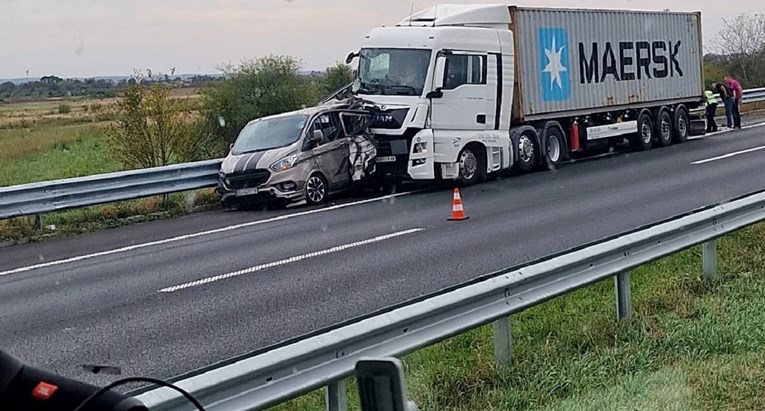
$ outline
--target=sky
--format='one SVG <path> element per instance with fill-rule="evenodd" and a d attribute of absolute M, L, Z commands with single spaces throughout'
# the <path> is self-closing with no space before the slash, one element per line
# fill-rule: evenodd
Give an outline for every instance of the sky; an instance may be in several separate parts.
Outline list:
<path fill-rule="evenodd" d="M 52 0 L 0 0 L 0 78 L 25 78 L 38 78 L 44 75 L 57 75 L 61 77 L 85 77 L 115 75 L 131 75 L 136 69 L 167 73 L 174 67 L 176 73 L 216 73 L 221 64 L 235 63 L 269 54 L 284 54 L 299 57 L 305 70 L 321 70 L 343 60 L 350 51 L 358 49 L 365 34 L 373 27 L 394 24 L 409 16 L 413 0 Z M 528 0 L 517 3 L 499 1 L 495 3 L 539 6 L 662 10 L 668 7 L 674 11 L 701 11 L 705 47 L 710 47 L 712 38 L 723 26 L 721 19 L 761 12 L 760 1 L 750 0 Z M 415 11 L 435 5 L 435 0 L 414 0 Z M 438 3 L 488 3 L 492 0 L 451 0 Z"/>

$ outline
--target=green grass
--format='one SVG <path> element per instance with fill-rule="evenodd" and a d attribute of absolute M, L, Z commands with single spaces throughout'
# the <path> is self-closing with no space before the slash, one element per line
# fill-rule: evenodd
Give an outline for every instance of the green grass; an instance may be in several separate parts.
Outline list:
<path fill-rule="evenodd" d="M 720 277 L 714 284 L 706 285 L 700 279 L 700 251 L 694 248 L 634 270 L 632 274 L 633 318 L 623 322 L 616 322 L 613 294 L 613 280 L 607 280 L 513 316 L 513 364 L 509 369 L 494 366 L 491 327 L 483 327 L 404 357 L 410 394 L 422 410 L 715 410 L 719 409 L 740 410 L 765 409 L 765 226 L 761 225 L 732 234 L 719 242 Z M 281 410 L 323 410 L 323 394 L 316 392 L 275 408 Z M 348 380 L 351 409 L 359 409 L 354 381 Z"/>
<path fill-rule="evenodd" d="M 0 147 L 7 148 L 0 155 L 0 186 L 83 176 L 120 170 L 121 166 L 108 154 L 102 126 L 92 126 L 64 127 L 54 129 L 14 130 L 0 130 Z"/>
<path fill-rule="evenodd" d="M 99 174 L 122 170 L 122 165 L 111 156 L 105 139 L 105 123 L 76 124 L 85 117 L 41 117 L 40 111 L 54 106 L 39 104 L 25 108 L 20 108 L 0 114 L 16 115 L 19 110 L 35 110 L 27 128 L 13 127 L 0 128 L 0 186 L 5 186 Z M 37 230 L 34 225 L 34 218 L 26 217 L 0 221 L 0 243 L 8 242 L 13 243 L 25 240 L 37 241 L 52 236 L 70 235 L 144 221 L 181 215 L 217 204 L 217 199 L 211 190 L 198 190 L 193 192 L 173 194 L 166 203 L 161 196 L 45 214 L 44 221 L 46 226 L 55 226 L 55 230 Z M 78 104 L 75 108 L 86 107 Z M 96 116 L 107 115 L 99 112 Z"/>

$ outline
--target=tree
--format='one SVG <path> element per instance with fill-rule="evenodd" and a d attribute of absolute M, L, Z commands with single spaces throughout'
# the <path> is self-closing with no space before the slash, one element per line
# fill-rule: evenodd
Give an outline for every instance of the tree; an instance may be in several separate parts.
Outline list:
<path fill-rule="evenodd" d="M 12 82 L 8 81 L 1 84 L 0 85 L 0 96 L 4 96 L 7 97 L 11 96 L 15 92 L 17 88 L 15 84 Z"/>
<path fill-rule="evenodd" d="M 327 69 L 325 75 L 320 81 L 320 88 L 323 97 L 328 96 L 351 83 L 353 79 L 351 68 L 345 64 L 338 63 L 334 66 Z"/>
<path fill-rule="evenodd" d="M 725 59 L 715 55 L 706 55 L 704 58 L 704 72 L 705 86 L 707 89 L 711 89 L 711 84 L 715 82 L 721 83 L 725 77 L 728 73 L 730 71 L 726 69 L 725 63 Z"/>
<path fill-rule="evenodd" d="M 719 52 L 727 57 L 730 73 L 741 79 L 750 86 L 760 85 L 765 74 L 765 15 L 760 14 L 748 15 L 741 14 L 732 21 L 723 18 L 724 27 L 718 34 L 715 43 Z"/>
<path fill-rule="evenodd" d="M 246 61 L 238 66 L 227 65 L 221 68 L 224 73 L 224 80 L 211 84 L 202 91 L 201 113 L 203 118 L 196 133 L 203 135 L 211 135 L 227 144 L 234 141 L 240 131 L 249 121 L 262 117 L 295 110 L 314 104 L 318 101 L 318 92 L 309 80 L 298 73 L 302 63 L 293 57 L 271 55 L 252 61 Z"/>
<path fill-rule="evenodd" d="M 191 135 L 191 114 L 186 101 L 182 99 L 175 99 L 171 97 L 172 88 L 168 85 L 156 83 L 149 87 L 138 84 L 126 85 L 123 98 L 115 104 L 116 123 L 107 129 L 108 142 L 116 158 L 129 168 L 144 168 L 168 165 L 172 163 L 198 160 L 205 156 L 206 142 Z"/>

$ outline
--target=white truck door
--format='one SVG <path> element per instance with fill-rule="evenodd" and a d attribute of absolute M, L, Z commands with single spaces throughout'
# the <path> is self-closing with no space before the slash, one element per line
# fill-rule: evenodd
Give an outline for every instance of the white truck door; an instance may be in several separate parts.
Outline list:
<path fill-rule="evenodd" d="M 494 115 L 487 112 L 487 77 L 488 57 L 486 53 L 481 53 L 462 51 L 454 51 L 446 56 L 442 92 L 441 97 L 432 99 L 431 121 L 433 130 L 486 130 L 489 121 L 494 119 Z"/>

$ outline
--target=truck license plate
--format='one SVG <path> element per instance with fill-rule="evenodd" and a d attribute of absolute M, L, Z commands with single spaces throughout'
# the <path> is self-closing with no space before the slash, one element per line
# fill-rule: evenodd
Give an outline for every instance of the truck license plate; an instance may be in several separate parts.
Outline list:
<path fill-rule="evenodd" d="M 254 195 L 258 193 L 258 188 L 246 188 L 244 189 L 240 189 L 236 191 L 236 196 L 238 197 L 245 196 Z"/>
<path fill-rule="evenodd" d="M 376 161 L 377 163 L 396 162 L 396 157 L 394 156 L 379 156 L 381 157 L 376 157 Z"/>

